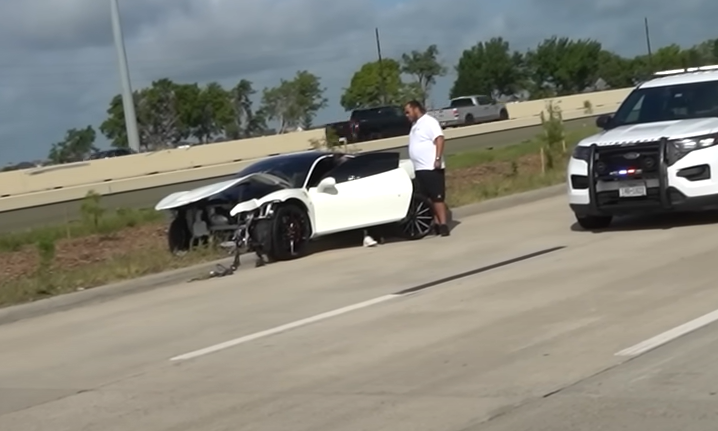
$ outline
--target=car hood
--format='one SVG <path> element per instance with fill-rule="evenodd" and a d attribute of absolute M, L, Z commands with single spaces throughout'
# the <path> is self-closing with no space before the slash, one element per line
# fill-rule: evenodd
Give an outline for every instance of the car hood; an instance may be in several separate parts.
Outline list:
<path fill-rule="evenodd" d="M 173 193 L 165 197 L 154 208 L 158 211 L 175 209 L 219 194 L 235 186 L 252 181 L 257 181 L 273 185 L 278 185 L 287 188 L 291 188 L 291 185 L 283 179 L 274 175 L 265 173 L 255 173 L 243 177 L 231 179 L 200 187 L 192 190 Z"/>
<path fill-rule="evenodd" d="M 680 139 L 708 135 L 714 133 L 718 133 L 718 118 L 699 118 L 697 119 L 690 119 L 638 124 L 621 126 L 592 136 L 581 141 L 579 145 L 586 146 L 593 144 L 601 146 L 620 145 L 656 141 L 664 137 L 671 139 Z"/>

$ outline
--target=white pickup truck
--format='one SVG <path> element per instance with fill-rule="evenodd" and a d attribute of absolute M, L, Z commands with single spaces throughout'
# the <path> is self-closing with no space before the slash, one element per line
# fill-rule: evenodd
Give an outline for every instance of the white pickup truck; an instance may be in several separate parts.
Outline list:
<path fill-rule="evenodd" d="M 474 95 L 470 96 L 465 96 L 452 99 L 449 107 L 439 110 L 430 111 L 427 113 L 439 121 L 442 127 L 455 127 L 509 119 L 508 111 L 505 105 L 495 102 L 491 97 L 482 95 Z"/>

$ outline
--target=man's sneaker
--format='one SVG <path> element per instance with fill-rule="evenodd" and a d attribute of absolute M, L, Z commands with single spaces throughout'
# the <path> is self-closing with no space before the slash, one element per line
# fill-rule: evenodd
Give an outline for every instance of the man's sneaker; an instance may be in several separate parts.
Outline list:
<path fill-rule="evenodd" d="M 439 233 L 440 236 L 445 237 L 450 236 L 450 230 L 448 226 L 449 225 L 443 224 L 445 225 L 440 225 L 438 229 Z"/>
<path fill-rule="evenodd" d="M 376 240 L 374 240 L 371 236 L 367 235 L 365 235 L 363 241 L 363 246 L 366 247 L 373 247 L 377 245 L 378 244 Z"/>

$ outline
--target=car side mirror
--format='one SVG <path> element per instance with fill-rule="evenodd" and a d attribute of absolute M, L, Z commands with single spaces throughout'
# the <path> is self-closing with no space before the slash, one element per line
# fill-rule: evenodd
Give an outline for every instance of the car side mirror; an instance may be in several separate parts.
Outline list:
<path fill-rule="evenodd" d="M 317 190 L 322 193 L 328 193 L 333 194 L 336 190 L 336 182 L 335 178 L 331 177 L 327 177 L 322 179 L 318 185 Z"/>
<path fill-rule="evenodd" d="M 596 126 L 601 129 L 605 129 L 609 128 L 613 118 L 611 115 L 600 115 L 596 120 Z"/>

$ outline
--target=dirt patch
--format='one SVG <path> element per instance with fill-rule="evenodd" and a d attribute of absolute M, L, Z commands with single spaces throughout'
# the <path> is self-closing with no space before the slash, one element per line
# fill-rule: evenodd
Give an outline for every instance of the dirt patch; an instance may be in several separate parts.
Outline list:
<path fill-rule="evenodd" d="M 99 262 L 110 261 L 120 256 L 130 254 L 136 251 L 161 246 L 166 243 L 166 224 L 160 223 L 124 229 L 122 231 L 107 235 L 93 235 L 87 237 L 61 240 L 57 242 L 53 267 L 65 269 L 73 269 Z M 0 253 L 0 259 L 2 266 L 0 270 L 0 278 L 4 281 L 11 281 L 35 272 L 40 264 L 39 252 L 35 246 L 25 246 L 20 251 Z"/>

